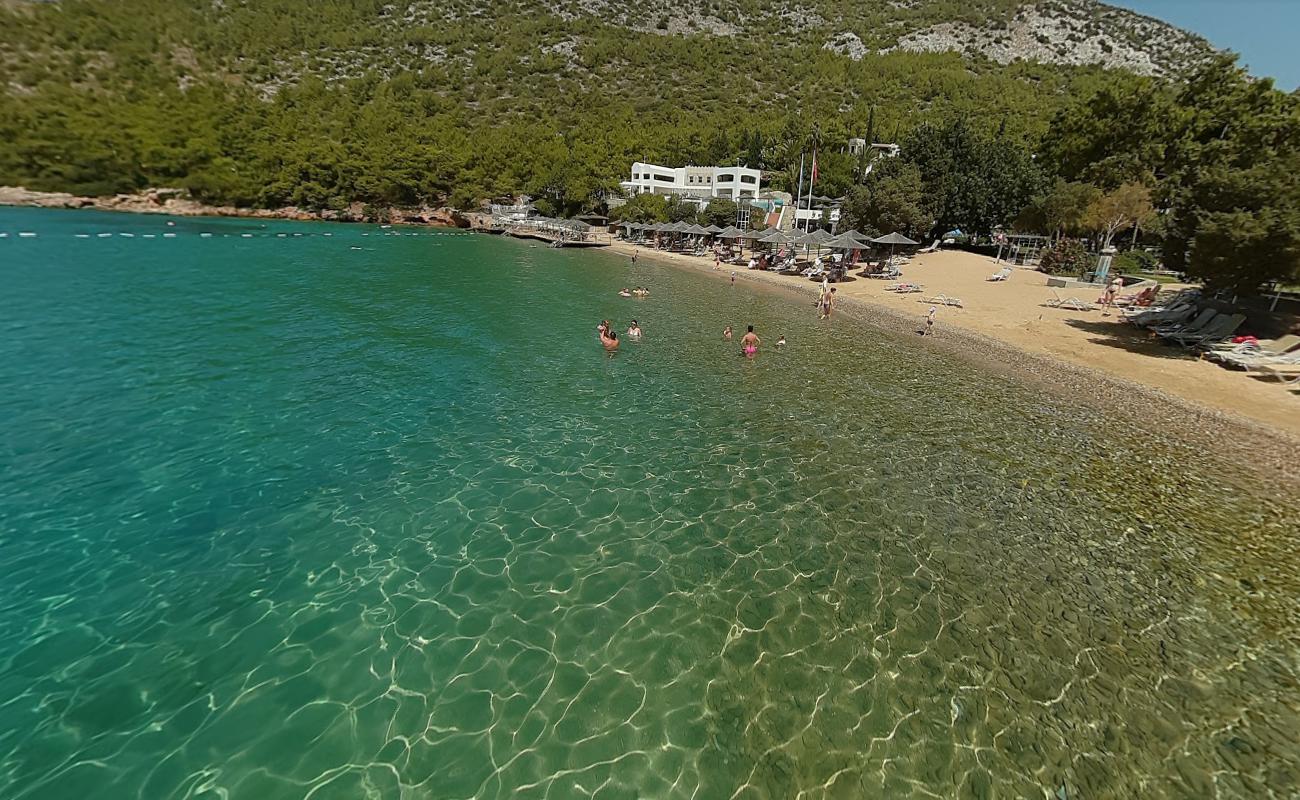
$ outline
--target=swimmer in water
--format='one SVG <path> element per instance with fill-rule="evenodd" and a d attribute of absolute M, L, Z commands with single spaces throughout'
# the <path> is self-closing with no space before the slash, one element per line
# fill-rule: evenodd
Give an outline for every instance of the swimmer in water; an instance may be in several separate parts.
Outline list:
<path fill-rule="evenodd" d="M 747 332 L 741 340 L 743 354 L 748 357 L 752 357 L 757 353 L 761 340 L 754 332 L 753 324 L 747 327 Z"/>
<path fill-rule="evenodd" d="M 612 352 L 618 349 L 619 343 L 616 332 L 608 329 L 602 333 L 601 342 L 606 351 Z"/>
<path fill-rule="evenodd" d="M 625 287 L 621 289 L 618 293 L 620 297 L 628 297 L 632 296 L 631 292 Z"/>
<path fill-rule="evenodd" d="M 602 320 L 596 328 L 598 337 L 603 340 L 605 333 L 609 330 L 610 324 L 608 320 Z"/>
<path fill-rule="evenodd" d="M 732 339 L 732 326 L 727 326 L 723 332 L 723 339 L 729 341 Z"/>
<path fill-rule="evenodd" d="M 735 286 L 734 285 L 736 280 L 736 275 L 735 271 L 731 271 L 730 279 L 731 285 Z"/>
<path fill-rule="evenodd" d="M 783 333 L 776 343 L 776 347 L 783 347 L 786 343 L 786 339 Z"/>
<path fill-rule="evenodd" d="M 631 338 L 636 339 L 641 339 L 642 332 L 636 320 L 633 319 L 630 326 L 627 331 L 627 335 Z"/>

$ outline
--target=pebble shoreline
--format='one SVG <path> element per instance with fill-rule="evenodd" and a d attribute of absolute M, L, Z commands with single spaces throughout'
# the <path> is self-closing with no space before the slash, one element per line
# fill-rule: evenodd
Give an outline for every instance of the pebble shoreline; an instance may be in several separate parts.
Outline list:
<path fill-rule="evenodd" d="M 1300 489 L 1300 442 L 1286 433 L 1243 417 L 1231 415 L 1117 376 L 1018 348 L 999 339 L 939 323 L 930 337 L 918 337 L 917 345 L 935 347 L 1004 374 L 1030 381 L 1053 395 L 1073 400 L 1082 400 L 1092 407 L 1102 403 L 1124 417 L 1142 420 L 1143 429 L 1157 428 L 1193 445 L 1211 449 L 1230 462 L 1274 483 L 1285 483 Z M 898 310 L 853 297 L 842 297 L 837 304 L 838 311 L 861 325 L 889 332 L 919 332 L 924 326 L 924 315 L 902 313 Z M 816 285 L 808 281 L 792 281 L 781 275 L 735 268 L 737 279 L 754 288 L 776 289 L 802 301 L 816 297 Z M 669 254 L 617 241 L 609 250 L 626 255 L 636 251 L 638 257 L 681 268 L 712 272 L 709 259 Z M 730 275 L 731 264 L 718 271 Z"/>

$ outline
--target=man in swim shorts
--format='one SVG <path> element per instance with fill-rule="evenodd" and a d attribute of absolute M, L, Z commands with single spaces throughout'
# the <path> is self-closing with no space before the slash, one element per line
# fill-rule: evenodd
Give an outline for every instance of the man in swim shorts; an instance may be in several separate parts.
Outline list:
<path fill-rule="evenodd" d="M 829 292 L 823 296 L 820 312 L 820 319 L 826 319 L 830 317 L 833 310 L 836 287 L 831 287 Z"/>
<path fill-rule="evenodd" d="M 747 326 L 747 332 L 741 340 L 743 354 L 748 357 L 752 357 L 757 353 L 758 347 L 761 342 L 760 338 L 755 334 L 753 325 Z"/>
<path fill-rule="evenodd" d="M 606 330 L 601 337 L 601 342 L 606 350 L 612 352 L 618 349 L 619 343 L 616 332 L 612 330 Z"/>

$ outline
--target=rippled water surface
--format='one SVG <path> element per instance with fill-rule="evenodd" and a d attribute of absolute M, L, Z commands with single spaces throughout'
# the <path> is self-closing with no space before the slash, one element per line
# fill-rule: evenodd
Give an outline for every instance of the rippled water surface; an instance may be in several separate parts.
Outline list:
<path fill-rule="evenodd" d="M 1295 797 L 1300 788 L 1295 496 L 1216 461 L 1213 452 L 1143 434 L 1141 419 L 1105 423 L 1089 397 L 1068 400 L 898 335 L 816 323 L 809 307 L 703 275 L 479 236 L 338 226 L 113 216 L 95 213 L 0 211 L 0 508 L 0 798 L 434 798 Z M 606 359 L 593 337 L 598 319 L 640 320 L 647 338 Z M 746 361 L 718 333 L 753 322 L 769 342 L 785 332 L 790 346 Z M 650 285 L 648 300 L 618 299 L 620 285 Z"/>

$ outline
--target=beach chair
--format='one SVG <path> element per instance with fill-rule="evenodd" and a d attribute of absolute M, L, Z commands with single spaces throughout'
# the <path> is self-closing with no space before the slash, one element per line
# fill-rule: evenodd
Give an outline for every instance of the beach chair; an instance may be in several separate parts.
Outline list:
<path fill-rule="evenodd" d="M 1188 323 L 1169 323 L 1152 326 L 1148 326 L 1156 336 L 1165 337 L 1175 334 L 1195 333 L 1206 327 L 1215 317 L 1219 316 L 1219 312 L 1211 308 L 1205 308 Z"/>
<path fill-rule="evenodd" d="M 1052 291 L 1053 298 L 1045 302 L 1046 306 L 1054 308 L 1071 310 L 1086 311 L 1096 310 L 1094 305 L 1081 300 L 1076 297 L 1065 298 L 1061 298 L 1059 294 L 1054 291 Z"/>
<path fill-rule="evenodd" d="M 1295 349 L 1285 353 L 1276 355 L 1251 358 L 1241 356 L 1224 363 L 1230 363 L 1235 366 L 1239 366 L 1250 372 L 1267 368 L 1283 368 L 1300 367 L 1300 349 Z"/>
<path fill-rule="evenodd" d="M 1195 312 L 1196 307 L 1194 303 L 1187 302 L 1169 306 L 1134 310 L 1126 310 L 1120 313 L 1122 320 L 1137 327 L 1145 327 L 1162 324 L 1182 322 L 1190 318 Z"/>
<path fill-rule="evenodd" d="M 1288 335 L 1275 340 L 1251 341 L 1228 346 L 1210 347 L 1205 350 L 1204 357 L 1228 366 L 1244 367 L 1250 363 L 1268 363 L 1273 360 L 1290 358 L 1300 362 L 1300 335 Z"/>
<path fill-rule="evenodd" d="M 1261 364 L 1248 369 L 1248 373 L 1257 378 L 1264 379 L 1271 378 L 1291 387 L 1300 386 L 1300 363 L 1296 364 Z"/>
<path fill-rule="evenodd" d="M 1241 314 L 1221 315 L 1217 317 L 1198 332 L 1175 334 L 1165 337 L 1170 341 L 1176 342 L 1185 346 L 1197 346 L 1208 342 L 1222 340 L 1232 335 L 1246 319 L 1246 315 Z"/>
<path fill-rule="evenodd" d="M 924 298 L 918 301 L 919 302 L 935 305 L 940 305 L 962 307 L 962 303 L 960 299 L 947 296 L 942 294 L 938 294 L 930 297 Z"/>
<path fill-rule="evenodd" d="M 917 251 L 918 254 L 925 254 L 937 252 L 940 248 L 940 239 L 935 239 L 931 245 L 925 248 L 923 248 Z"/>
<path fill-rule="evenodd" d="M 1012 269 L 1009 267 L 1005 267 L 990 276 L 985 280 L 999 282 L 1008 280 L 1012 273 Z"/>

